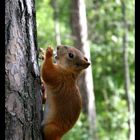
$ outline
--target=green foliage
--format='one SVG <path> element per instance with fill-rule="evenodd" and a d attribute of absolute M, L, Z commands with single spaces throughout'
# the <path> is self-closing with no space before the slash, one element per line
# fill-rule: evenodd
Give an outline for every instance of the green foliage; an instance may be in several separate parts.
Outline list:
<path fill-rule="evenodd" d="M 37 29 L 38 39 L 38 46 L 44 48 L 48 47 L 47 46 L 47 45 L 51 45 L 53 46 L 55 42 L 55 35 L 54 28 L 53 13 L 53 9 L 50 5 L 50 1 L 52 0 L 36 0 L 36 8 L 37 14 L 36 12 L 37 23 L 37 27 L 38 31 Z"/>
<path fill-rule="evenodd" d="M 128 130 L 128 110 L 125 92 L 124 87 L 124 75 L 123 52 L 122 39 L 124 31 L 123 17 L 121 7 L 121 0 L 102 0 L 98 1 L 92 0 L 86 0 L 87 15 L 88 23 L 88 37 L 90 45 L 91 56 L 92 68 L 94 83 L 94 87 L 97 118 L 97 135 L 99 140 L 127 140 Z M 51 0 L 36 0 L 37 22 L 38 42 L 38 46 L 46 48 L 49 43 L 54 46 L 56 45 L 55 40 L 54 24 L 53 15 L 54 10 L 51 5 Z M 134 92 L 135 74 L 134 70 L 135 66 L 134 49 L 134 10 L 134 0 L 130 0 L 128 1 L 124 0 L 126 5 L 126 17 L 128 25 L 128 58 L 130 77 L 130 86 L 129 91 L 134 104 L 135 101 Z M 73 41 L 71 37 L 71 31 L 70 16 L 71 12 L 70 5 L 70 1 L 63 0 L 58 0 L 59 12 L 59 20 L 61 36 L 62 44 L 67 44 L 72 45 Z M 88 123 L 85 115 L 82 113 L 79 119 L 74 128 L 70 129 L 72 130 L 66 134 L 63 140 L 88 140 Z M 133 116 L 132 117 L 134 120 L 134 113 L 129 115 Z"/>
<path fill-rule="evenodd" d="M 44 48 L 45 48 L 49 45 L 56 46 L 55 35 L 55 27 L 54 20 L 53 16 L 54 12 L 51 2 L 53 2 L 50 0 L 36 0 L 36 7 L 37 15 L 36 13 L 37 23 L 38 42 L 38 46 Z M 70 40 L 71 29 L 70 31 L 69 20 L 70 11 L 66 9 L 69 9 L 69 1 L 64 0 L 66 1 L 58 1 L 59 9 L 58 13 L 59 15 L 60 32 L 61 36 L 61 44 L 68 44 L 72 45 L 73 42 L 71 38 Z"/>
<path fill-rule="evenodd" d="M 97 2 L 94 10 L 89 7 L 87 15 L 89 23 L 89 28 L 93 28 L 93 30 L 89 30 L 89 38 L 91 49 L 91 60 L 93 63 L 93 70 L 92 68 L 94 79 L 94 86 L 96 102 L 97 124 L 97 128 L 98 128 L 97 132 L 99 140 L 116 140 L 120 139 L 123 140 L 127 140 L 128 130 L 128 119 L 129 115 L 134 119 L 134 112 L 133 114 L 128 114 L 128 110 L 125 91 L 124 88 L 124 74 L 123 53 L 122 38 L 123 36 L 124 28 L 122 19 L 121 2 L 118 0 L 116 1 L 111 1 L 103 3 L 103 1 L 99 1 Z M 134 55 L 134 14 L 134 1 L 130 0 L 126 5 L 126 17 L 128 25 L 128 34 L 127 32 L 128 38 L 128 59 L 130 75 L 130 86 L 129 91 L 131 95 L 131 98 L 134 102 L 134 60 L 135 62 Z"/>

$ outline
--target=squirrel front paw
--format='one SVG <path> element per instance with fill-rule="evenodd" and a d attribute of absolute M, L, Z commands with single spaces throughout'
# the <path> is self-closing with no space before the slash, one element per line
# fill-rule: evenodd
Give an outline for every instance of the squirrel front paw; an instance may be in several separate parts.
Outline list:
<path fill-rule="evenodd" d="M 49 46 L 46 50 L 46 57 L 48 58 L 53 56 L 53 49 L 50 47 Z"/>

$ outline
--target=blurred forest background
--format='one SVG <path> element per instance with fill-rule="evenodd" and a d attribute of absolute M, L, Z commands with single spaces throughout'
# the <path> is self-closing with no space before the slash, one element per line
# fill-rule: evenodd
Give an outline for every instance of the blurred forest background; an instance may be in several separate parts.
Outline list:
<path fill-rule="evenodd" d="M 87 23 L 88 33 L 87 41 L 90 48 L 91 61 L 92 65 L 92 72 L 94 84 L 94 91 L 96 111 L 96 132 L 92 135 L 96 135 L 96 140 L 134 140 L 134 134 L 135 110 L 134 106 L 135 102 L 135 98 L 134 94 L 135 90 L 134 83 L 135 85 L 135 49 L 134 51 L 135 43 L 134 37 L 135 33 L 134 12 L 135 5 L 134 0 L 85 0 L 86 12 Z M 74 7 L 76 1 L 72 0 L 36 0 L 37 33 L 38 35 L 38 47 L 45 48 L 49 45 L 56 47 L 57 44 L 65 44 L 69 45 L 74 46 L 74 39 L 75 39 L 72 35 L 72 22 L 71 18 Z M 93 137 L 90 137 L 89 132 L 89 123 L 87 122 L 88 114 L 83 112 L 80 117 L 78 121 L 72 130 L 64 136 L 63 140 L 93 140 Z"/>

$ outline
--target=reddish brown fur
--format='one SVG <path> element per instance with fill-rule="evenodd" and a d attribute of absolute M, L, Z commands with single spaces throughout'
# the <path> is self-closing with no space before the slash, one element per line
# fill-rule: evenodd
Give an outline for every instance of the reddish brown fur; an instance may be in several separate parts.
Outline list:
<path fill-rule="evenodd" d="M 71 129 L 77 120 L 79 116 L 81 109 L 81 104 L 82 104 L 80 95 L 79 90 L 76 84 L 77 76 L 78 76 L 81 69 L 79 71 L 74 67 L 63 67 L 63 65 L 59 64 L 53 64 L 52 59 L 53 54 L 53 50 L 49 47 L 46 51 L 46 55 L 41 71 L 41 75 L 47 89 L 47 94 L 46 107 L 44 113 L 44 119 L 42 123 L 43 127 L 43 131 L 45 139 L 46 140 L 60 140 L 63 135 L 69 130 Z M 61 52 L 59 57 L 61 57 L 66 60 L 65 56 L 61 55 Z M 87 61 L 82 60 L 78 59 L 82 62 L 83 65 L 83 62 L 87 63 Z M 60 49 L 64 49 L 63 47 Z M 85 59 L 84 57 L 83 55 L 83 59 Z M 86 68 L 85 66 L 83 69 Z"/>

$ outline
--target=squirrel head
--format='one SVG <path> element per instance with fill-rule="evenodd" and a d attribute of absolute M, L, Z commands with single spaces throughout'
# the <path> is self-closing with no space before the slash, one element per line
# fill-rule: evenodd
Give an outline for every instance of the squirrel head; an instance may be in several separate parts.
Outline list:
<path fill-rule="evenodd" d="M 61 45 L 57 46 L 57 56 L 55 57 L 57 64 L 62 65 L 60 66 L 66 69 L 72 70 L 74 72 L 78 72 L 82 71 L 82 70 L 87 68 L 90 64 L 87 59 L 82 52 L 77 49 L 73 47 L 69 47 L 65 45 Z"/>

